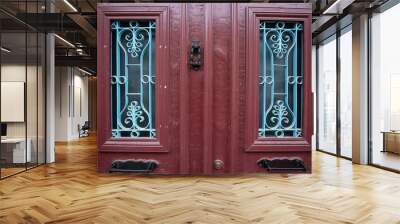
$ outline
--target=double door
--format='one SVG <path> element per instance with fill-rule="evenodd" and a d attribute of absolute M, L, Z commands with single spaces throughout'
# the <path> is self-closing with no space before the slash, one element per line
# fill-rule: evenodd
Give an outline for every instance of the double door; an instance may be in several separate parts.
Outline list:
<path fill-rule="evenodd" d="M 220 3 L 150 4 L 99 4 L 98 9 L 98 160 L 98 169 L 102 172 L 115 168 L 124 168 L 117 163 L 129 162 L 125 168 L 152 167 L 148 172 L 174 174 L 205 174 L 266 172 L 260 164 L 261 159 L 288 158 L 297 158 L 304 163 L 306 173 L 311 171 L 311 139 L 313 123 L 313 113 L 311 85 L 311 4 L 282 4 Z"/>

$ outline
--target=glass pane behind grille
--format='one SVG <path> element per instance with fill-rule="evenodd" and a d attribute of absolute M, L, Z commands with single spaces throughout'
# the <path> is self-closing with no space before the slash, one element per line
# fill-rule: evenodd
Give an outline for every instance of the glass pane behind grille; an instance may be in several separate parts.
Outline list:
<path fill-rule="evenodd" d="M 302 64 L 303 52 L 302 48 L 303 40 L 303 24 L 299 22 L 267 21 L 261 21 L 260 26 L 260 44 L 259 57 L 260 63 L 259 72 L 259 128 L 258 133 L 260 137 L 300 137 L 302 134 L 301 124 L 302 112 L 302 103 L 303 69 Z"/>
<path fill-rule="evenodd" d="M 135 20 L 133 21 L 112 21 L 111 30 L 111 93 L 111 124 L 113 137 L 131 137 L 136 138 L 141 137 L 154 138 L 156 135 L 155 120 L 155 84 L 156 80 L 155 67 L 155 32 L 156 26 L 155 21 L 150 20 L 142 21 Z"/>

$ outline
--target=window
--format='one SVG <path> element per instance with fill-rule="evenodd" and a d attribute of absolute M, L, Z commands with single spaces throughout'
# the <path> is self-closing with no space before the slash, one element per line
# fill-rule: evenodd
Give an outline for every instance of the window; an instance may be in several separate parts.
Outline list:
<path fill-rule="evenodd" d="M 298 137 L 302 135 L 301 123 L 302 111 L 302 86 L 303 82 L 302 53 L 302 36 L 303 24 L 299 22 L 280 22 L 262 21 L 260 24 L 260 53 L 259 96 L 259 129 L 258 133 L 260 137 Z"/>
<path fill-rule="evenodd" d="M 337 79 L 336 62 L 336 36 L 334 36 L 320 45 L 318 49 L 318 120 L 318 149 L 332 153 L 336 153 L 337 143 L 336 138 L 337 134 L 336 111 L 336 97 L 337 93 L 336 88 Z"/>
<path fill-rule="evenodd" d="M 156 80 L 155 69 L 155 34 L 156 24 L 154 20 L 133 20 L 127 21 L 119 20 L 112 22 L 111 29 L 111 92 L 111 123 L 113 137 L 142 137 L 153 138 L 156 136 L 155 120 L 155 84 Z"/>
<path fill-rule="evenodd" d="M 399 104 L 400 86 L 400 66 L 398 56 L 400 50 L 399 37 L 399 30 L 393 28 L 398 26 L 398 21 L 400 21 L 400 5 L 397 5 L 379 14 L 376 14 L 372 17 L 371 22 L 372 38 L 371 61 L 372 70 L 370 84 L 371 88 L 370 107 L 370 118 L 371 122 L 370 127 L 372 145 L 372 153 L 371 155 L 373 164 L 397 170 L 400 170 L 400 108 Z"/>
<path fill-rule="evenodd" d="M 340 38 L 340 145 L 340 154 L 345 157 L 352 158 L 352 38 L 351 25 L 346 30 L 342 31 Z"/>

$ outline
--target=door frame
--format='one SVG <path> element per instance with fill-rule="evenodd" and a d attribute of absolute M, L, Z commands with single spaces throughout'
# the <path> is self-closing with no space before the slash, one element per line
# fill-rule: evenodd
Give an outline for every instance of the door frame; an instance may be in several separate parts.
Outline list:
<path fill-rule="evenodd" d="M 227 150 L 225 154 L 226 166 L 222 171 L 214 170 L 212 163 L 216 150 L 214 144 L 215 137 L 214 98 L 215 89 L 213 81 L 214 73 L 213 56 L 214 52 L 213 9 L 217 3 L 205 3 L 204 8 L 204 65 L 201 69 L 204 74 L 202 78 L 204 82 L 203 109 L 203 115 L 202 145 L 204 149 L 201 153 L 202 159 L 201 174 L 260 172 L 266 172 L 256 165 L 256 160 L 263 156 L 269 157 L 284 156 L 294 156 L 303 158 L 306 164 L 307 172 L 311 172 L 311 139 L 313 124 L 313 118 L 311 83 L 311 34 L 311 29 L 311 4 L 248 3 L 222 3 L 230 5 L 232 39 L 230 45 L 230 56 L 226 62 L 230 67 L 231 79 L 227 96 L 230 103 L 229 112 L 225 115 L 230 120 L 224 128 L 227 133 L 227 146 L 217 150 Z M 191 157 L 189 132 L 190 128 L 190 97 L 184 93 L 190 91 L 189 86 L 192 72 L 188 66 L 189 37 L 190 27 L 187 18 L 188 4 L 170 3 L 106 3 L 98 5 L 98 89 L 103 90 L 98 93 L 98 129 L 99 171 L 105 171 L 114 158 L 144 158 L 165 156 L 170 153 L 179 155 L 179 159 L 168 158 L 172 161 L 176 161 L 178 168 L 162 170 L 161 173 L 172 173 L 187 174 L 191 173 Z M 288 18 L 304 21 L 304 50 L 305 64 L 303 68 L 304 76 L 303 98 L 306 105 L 303 105 L 304 138 L 289 141 L 285 139 L 273 140 L 274 146 L 265 150 L 265 144 L 261 150 L 247 150 L 243 141 L 247 142 L 248 130 L 246 123 L 248 119 L 257 115 L 247 113 L 247 107 L 248 87 L 242 78 L 249 75 L 248 69 L 252 66 L 249 62 L 247 45 L 249 29 L 247 21 L 252 16 L 266 14 L 283 19 Z M 110 37 L 104 34 L 109 33 L 110 25 L 110 18 L 143 18 L 143 16 L 162 19 L 164 28 L 156 33 L 156 42 L 160 36 L 163 42 L 156 45 L 165 46 L 158 49 L 162 57 L 159 61 L 163 64 L 158 71 L 166 72 L 164 83 L 170 85 L 168 78 L 175 76 L 178 81 L 175 92 L 178 92 L 179 109 L 175 111 L 179 113 L 174 122 L 170 122 L 168 118 L 169 107 L 167 103 L 172 95 L 168 93 L 155 96 L 163 103 L 164 111 L 161 122 L 164 128 L 160 130 L 162 138 L 158 141 L 123 139 L 111 139 L 110 88 L 110 62 L 109 47 Z M 177 41 L 178 37 L 172 39 L 169 28 L 170 22 L 170 8 L 179 5 L 181 27 L 174 35 L 179 36 L 179 49 L 173 52 L 179 52 L 179 72 L 172 72 L 168 57 L 172 55 L 169 41 Z M 179 144 L 172 149 L 169 142 L 179 135 Z M 175 127 L 176 136 L 168 135 L 167 126 L 170 132 Z M 160 94 L 161 90 L 157 86 L 156 94 Z M 173 125 L 176 121 L 180 122 L 179 126 Z M 248 159 L 251 163 L 243 165 Z M 264 144 L 272 142 L 268 140 Z"/>
<path fill-rule="evenodd" d="M 280 4 L 270 6 L 257 5 L 248 7 L 247 18 L 247 26 L 246 77 L 246 84 L 247 88 L 246 95 L 246 144 L 245 152 L 252 152 L 297 151 L 310 151 L 311 147 L 311 142 L 313 131 L 313 104 L 311 62 L 311 49 L 312 45 L 311 40 L 311 17 L 309 13 L 309 8 L 305 4 L 296 5 L 296 8 L 289 8 L 287 5 L 283 10 Z M 259 54 L 259 27 L 258 25 L 261 20 L 280 21 L 297 21 L 303 23 L 303 64 L 302 71 L 303 75 L 302 116 L 301 125 L 303 132 L 300 137 L 267 137 L 261 138 L 257 136 L 258 124 L 258 76 L 254 75 L 259 73 L 259 60 L 255 60 Z"/>
<path fill-rule="evenodd" d="M 111 48 L 109 35 L 98 35 L 98 46 L 104 46 L 98 48 L 98 89 L 104 90 L 98 92 L 98 140 L 99 152 L 123 152 L 146 153 L 164 153 L 169 152 L 167 145 L 169 137 L 168 124 L 168 118 L 163 111 L 168 111 L 167 96 L 165 89 L 167 88 L 167 81 L 169 76 L 168 71 L 169 60 L 167 55 L 168 37 L 169 32 L 168 27 L 169 22 L 168 7 L 160 5 L 156 6 L 152 6 L 139 4 L 134 6 L 131 4 L 103 4 L 98 7 L 98 33 L 108 33 L 111 26 L 111 20 L 118 19 L 151 19 L 155 20 L 157 25 L 155 41 L 157 48 L 157 52 L 155 56 L 156 74 L 163 70 L 163 76 L 157 77 L 156 90 L 155 89 L 156 101 L 156 124 L 157 138 L 140 138 L 133 140 L 126 138 L 112 138 L 111 123 L 111 114 L 110 107 L 111 103 L 110 90 L 111 92 L 109 75 L 110 67 L 110 53 Z"/>

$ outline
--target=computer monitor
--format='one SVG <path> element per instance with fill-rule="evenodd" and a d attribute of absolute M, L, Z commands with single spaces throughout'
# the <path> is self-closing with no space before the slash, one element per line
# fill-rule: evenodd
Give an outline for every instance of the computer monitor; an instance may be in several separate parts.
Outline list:
<path fill-rule="evenodd" d="M 7 124 L 3 123 L 1 123 L 1 135 L 2 137 L 6 137 L 7 135 Z"/>

